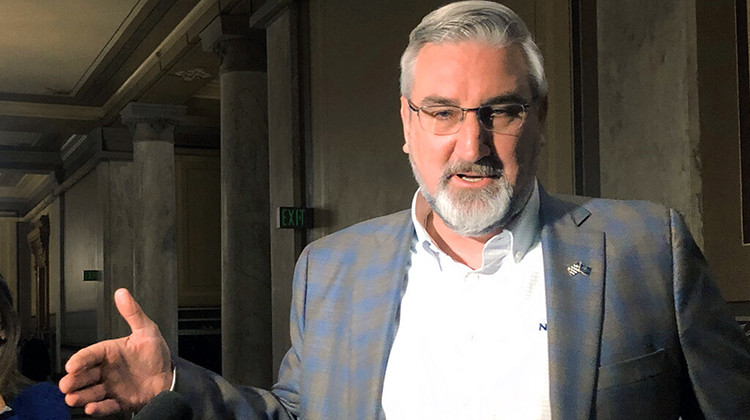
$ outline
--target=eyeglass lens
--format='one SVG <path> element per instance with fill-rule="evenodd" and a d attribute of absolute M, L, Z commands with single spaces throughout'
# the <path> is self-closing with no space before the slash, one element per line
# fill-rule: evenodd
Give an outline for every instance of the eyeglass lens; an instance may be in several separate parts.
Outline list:
<path fill-rule="evenodd" d="M 506 104 L 502 105 L 485 106 L 474 110 L 469 109 L 466 112 L 476 112 L 481 125 L 486 129 L 501 134 L 518 134 L 523 123 L 525 115 L 525 107 L 520 104 Z M 460 107 L 445 105 L 435 105 L 420 108 L 418 113 L 421 127 L 425 130 L 430 131 L 437 135 L 446 134 L 452 134 L 458 131 L 465 117 L 465 113 Z"/>

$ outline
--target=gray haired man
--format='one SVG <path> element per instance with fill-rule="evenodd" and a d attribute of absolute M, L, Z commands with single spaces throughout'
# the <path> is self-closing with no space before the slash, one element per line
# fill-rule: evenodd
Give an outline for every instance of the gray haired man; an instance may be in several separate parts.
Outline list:
<path fill-rule="evenodd" d="M 400 111 L 407 154 L 419 186 L 409 210 L 364 222 L 310 244 L 300 256 L 295 274 L 291 329 L 292 346 L 282 363 L 278 383 L 269 391 L 231 385 L 219 376 L 180 359 L 172 361 L 164 339 L 125 289 L 115 293 L 116 305 L 133 329 L 132 336 L 95 344 L 71 357 L 60 385 L 71 405 L 85 405 L 88 414 L 140 409 L 162 390 L 173 389 L 186 396 L 198 418 L 428 419 L 566 419 L 601 418 L 634 419 L 750 418 L 750 344 L 729 314 L 682 219 L 676 212 L 656 204 L 554 196 L 546 193 L 535 178 L 546 108 L 547 89 L 541 56 L 524 23 L 509 9 L 493 2 L 469 1 L 450 4 L 430 13 L 412 33 L 402 60 Z"/>

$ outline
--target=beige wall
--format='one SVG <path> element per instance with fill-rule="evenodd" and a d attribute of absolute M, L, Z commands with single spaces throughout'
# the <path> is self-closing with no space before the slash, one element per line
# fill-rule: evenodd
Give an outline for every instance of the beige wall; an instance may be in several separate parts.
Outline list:
<path fill-rule="evenodd" d="M 734 2 L 705 0 L 670 2 L 598 0 L 598 11 L 601 190 L 604 197 L 652 200 L 677 209 L 683 214 L 696 240 L 701 246 L 724 297 L 731 302 L 750 301 L 750 247 L 742 245 L 741 228 L 738 111 Z"/>
<path fill-rule="evenodd" d="M 307 178 L 311 207 L 326 210 L 327 218 L 320 221 L 312 236 L 319 237 L 365 219 L 406 208 L 416 187 L 406 157 L 401 151 L 402 137 L 399 116 L 398 62 L 400 53 L 405 46 L 409 30 L 418 23 L 423 14 L 442 2 L 422 0 L 411 2 L 392 1 L 374 2 L 353 2 L 345 0 L 310 1 L 311 101 L 312 135 L 307 154 L 312 157 Z"/>
<path fill-rule="evenodd" d="M 178 257 L 178 284 L 179 290 L 178 303 L 180 307 L 189 306 L 193 307 L 216 306 L 221 305 L 221 229 L 220 164 L 218 156 L 176 156 L 176 188 L 178 233 L 177 237 Z"/>
<path fill-rule="evenodd" d="M 96 310 L 98 287 L 98 282 L 83 282 L 83 270 L 103 270 L 103 265 L 101 220 L 103 215 L 98 200 L 99 194 L 97 171 L 92 171 L 65 193 L 65 254 L 65 305 L 68 312 Z"/>
<path fill-rule="evenodd" d="M 603 197 L 656 201 L 678 210 L 683 214 L 698 243 L 702 244 L 703 223 L 701 203 L 701 165 L 698 151 L 699 137 L 698 119 L 695 5 L 694 1 L 667 2 L 644 0 L 625 2 L 614 0 L 598 0 L 599 102 L 601 193 Z"/>
<path fill-rule="evenodd" d="M 533 18 L 534 24 L 529 26 L 534 33 L 545 60 L 545 69 L 549 86 L 549 110 L 546 123 L 545 139 L 540 158 L 538 177 L 540 181 L 548 191 L 567 194 L 574 194 L 574 170 L 572 74 L 571 56 L 572 52 L 571 38 L 570 1 L 550 1 L 538 0 L 534 2 L 504 2 L 513 8 L 517 4 L 533 4 Z M 521 17 L 527 20 L 532 19 L 531 14 L 528 18 L 520 9 Z"/>
<path fill-rule="evenodd" d="M 742 244 L 742 230 L 739 147 L 736 46 L 734 16 L 734 1 L 696 0 L 698 44 L 698 81 L 700 113 L 700 149 L 703 172 L 704 252 L 725 298 L 732 302 L 750 301 L 750 247 Z M 747 315 L 750 311 L 748 307 L 740 313 Z"/>

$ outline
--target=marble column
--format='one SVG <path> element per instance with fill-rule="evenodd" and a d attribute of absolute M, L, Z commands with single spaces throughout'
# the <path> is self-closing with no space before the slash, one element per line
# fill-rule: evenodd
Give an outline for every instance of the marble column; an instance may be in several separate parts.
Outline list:
<path fill-rule="evenodd" d="M 229 16 L 218 17 L 201 35 L 204 47 L 215 52 L 220 60 L 221 108 L 221 160 L 222 286 L 222 375 L 232 382 L 264 387 L 271 386 L 273 378 L 271 330 L 270 218 L 269 199 L 267 96 L 265 69 L 265 37 L 263 32 L 249 31 L 247 16 Z"/>
<path fill-rule="evenodd" d="M 130 103 L 121 112 L 122 121 L 130 127 L 133 134 L 134 148 L 135 191 L 134 210 L 133 292 L 146 314 L 157 323 L 173 354 L 177 355 L 177 312 L 178 304 L 176 228 L 175 170 L 174 163 L 174 126 L 185 119 L 186 108 L 182 106 Z"/>

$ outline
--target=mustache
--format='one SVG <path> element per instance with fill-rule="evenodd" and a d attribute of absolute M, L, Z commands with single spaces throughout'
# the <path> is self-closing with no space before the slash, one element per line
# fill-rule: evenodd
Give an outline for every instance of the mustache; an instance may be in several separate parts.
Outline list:
<path fill-rule="evenodd" d="M 458 173 L 474 173 L 480 176 L 493 177 L 499 178 L 503 176 L 503 163 L 497 159 L 491 159 L 483 158 L 476 162 L 462 161 L 454 162 L 444 169 L 442 179 L 447 182 L 450 177 Z"/>

